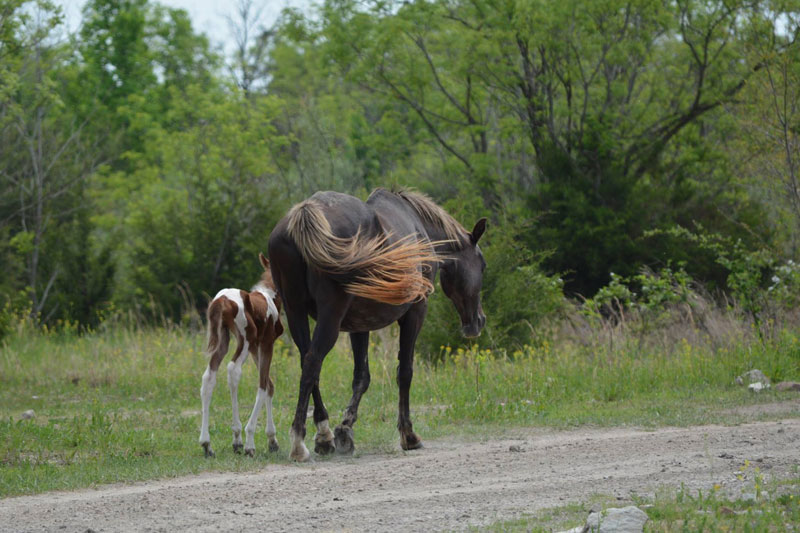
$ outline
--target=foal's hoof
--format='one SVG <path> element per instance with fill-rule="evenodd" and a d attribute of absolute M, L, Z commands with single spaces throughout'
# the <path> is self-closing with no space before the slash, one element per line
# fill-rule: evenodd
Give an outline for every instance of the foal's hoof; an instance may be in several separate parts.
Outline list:
<path fill-rule="evenodd" d="M 269 444 L 269 451 L 271 452 L 275 452 L 279 451 L 279 446 L 277 441 L 276 440 L 274 441 L 270 441 Z"/>
<path fill-rule="evenodd" d="M 255 455 L 255 449 L 245 449 L 244 452 L 245 455 L 249 457 L 254 457 Z"/>
<path fill-rule="evenodd" d="M 403 450 L 413 450 L 422 448 L 423 446 L 421 439 L 413 432 L 407 434 L 401 434 L 401 446 Z"/>
<path fill-rule="evenodd" d="M 211 448 L 210 443 L 202 443 L 202 447 L 204 451 L 204 457 L 209 458 L 214 458 L 215 454 Z"/>
<path fill-rule="evenodd" d="M 244 447 L 243 444 L 239 443 L 234 443 L 233 445 L 233 449 L 234 453 L 239 454 L 241 454 L 243 450 Z"/>
<path fill-rule="evenodd" d="M 352 427 L 340 425 L 334 429 L 336 453 L 344 455 L 352 455 L 354 451 L 354 433 Z"/>
<path fill-rule="evenodd" d="M 316 441 L 315 439 L 315 453 L 322 455 L 327 455 L 333 453 L 336 449 L 333 440 L 322 440 Z"/>

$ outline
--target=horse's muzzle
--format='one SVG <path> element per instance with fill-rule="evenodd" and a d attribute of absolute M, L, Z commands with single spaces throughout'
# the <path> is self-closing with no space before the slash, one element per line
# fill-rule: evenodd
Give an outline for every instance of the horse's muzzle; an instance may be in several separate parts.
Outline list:
<path fill-rule="evenodd" d="M 464 337 L 471 338 L 479 337 L 481 333 L 486 321 L 485 315 L 482 314 L 477 317 L 477 319 L 469 324 L 462 324 L 462 333 Z"/>

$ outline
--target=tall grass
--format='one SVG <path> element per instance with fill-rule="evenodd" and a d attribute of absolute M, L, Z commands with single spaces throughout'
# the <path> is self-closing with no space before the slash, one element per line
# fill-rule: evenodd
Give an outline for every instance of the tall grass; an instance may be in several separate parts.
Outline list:
<path fill-rule="evenodd" d="M 266 462 L 287 462 L 288 446 L 287 432 L 294 412 L 300 370 L 296 351 L 279 340 L 272 368 L 276 386 L 275 419 L 282 451 L 277 454 L 267 454 L 263 415 L 256 439 L 257 453 L 255 460 L 234 455 L 230 448 L 230 402 L 225 373 L 221 371 L 211 409 L 211 438 L 218 458 L 206 461 L 197 442 L 200 422 L 199 380 L 206 364 L 203 331 L 172 326 L 153 328 L 110 319 L 99 330 L 80 334 L 69 326 L 56 333 L 21 325 L 2 342 L 0 364 L 0 496 L 176 475 L 207 470 L 238 470 L 258 468 Z M 483 439 L 519 426 L 594 424 L 680 425 L 738 419 L 732 407 L 787 397 L 771 391 L 756 396 L 733 384 L 734 377 L 755 366 L 776 379 L 800 379 L 800 336 L 788 328 L 763 341 L 752 335 L 732 335 L 730 342 L 641 342 L 640 336 L 617 331 L 613 343 L 601 334 L 583 340 L 565 328 L 556 343 L 546 341 L 511 353 L 441 347 L 440 354 L 421 354 L 416 363 L 411 402 L 413 422 L 422 439 L 444 436 Z M 373 334 L 370 353 L 371 387 L 362 400 L 356 431 L 357 453 L 399 453 L 397 432 L 396 331 Z M 351 391 L 352 359 L 345 336 L 325 360 L 320 384 L 333 424 L 338 423 Z M 248 362 L 239 388 L 240 410 L 246 418 L 256 394 L 256 368 Z M 21 420 L 22 411 L 34 409 L 34 419 Z"/>

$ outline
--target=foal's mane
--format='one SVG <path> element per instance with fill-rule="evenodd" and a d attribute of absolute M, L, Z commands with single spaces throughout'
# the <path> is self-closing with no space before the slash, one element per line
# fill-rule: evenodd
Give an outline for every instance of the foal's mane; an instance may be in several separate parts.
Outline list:
<path fill-rule="evenodd" d="M 448 240 L 452 241 L 457 248 L 462 248 L 466 243 L 466 238 L 469 232 L 454 218 L 425 194 L 408 189 L 407 188 L 392 188 L 389 192 L 405 200 L 420 217 L 444 231 Z"/>
<path fill-rule="evenodd" d="M 275 286 L 272 275 L 270 270 L 266 269 L 262 272 L 261 277 L 258 283 L 253 288 L 257 287 L 260 285 L 265 287 L 269 289 L 275 290 Z"/>

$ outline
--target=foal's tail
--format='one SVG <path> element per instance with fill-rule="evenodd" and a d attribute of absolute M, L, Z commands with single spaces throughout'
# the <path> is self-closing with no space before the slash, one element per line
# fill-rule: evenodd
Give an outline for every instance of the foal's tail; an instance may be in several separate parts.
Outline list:
<path fill-rule="evenodd" d="M 431 264 L 438 261 L 431 242 L 417 239 L 411 235 L 391 244 L 387 244 L 387 235 L 368 237 L 361 235 L 360 229 L 353 238 L 344 238 L 335 236 L 318 202 L 307 200 L 292 207 L 288 215 L 288 233 L 298 247 L 306 263 L 330 274 L 343 276 L 347 281 L 344 285 L 346 292 L 357 296 L 395 305 L 408 303 L 426 298 L 433 290 L 433 284 L 425 275 Z"/>
<path fill-rule="evenodd" d="M 207 346 L 206 353 L 210 358 L 219 350 L 227 351 L 229 343 L 229 332 L 223 321 L 222 315 L 223 311 L 222 301 L 218 299 L 214 299 L 210 305 L 207 312 Z"/>

